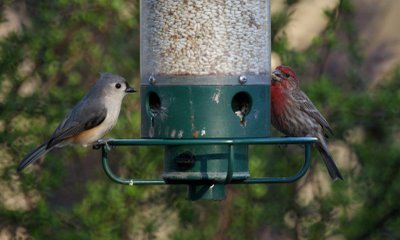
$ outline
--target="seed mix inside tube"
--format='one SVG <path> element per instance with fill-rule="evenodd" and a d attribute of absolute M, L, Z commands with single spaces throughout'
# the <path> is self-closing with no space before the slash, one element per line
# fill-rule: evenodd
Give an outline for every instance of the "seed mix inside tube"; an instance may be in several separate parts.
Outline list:
<path fill-rule="evenodd" d="M 207 1 L 185 0 L 142 0 L 142 21 L 144 32 L 142 32 L 142 42 L 143 46 L 142 57 L 145 62 L 142 66 L 145 73 L 159 75 L 236 75 L 245 73 L 258 74 L 266 73 L 269 66 L 267 55 L 269 45 L 267 35 L 269 24 L 267 20 L 268 9 L 267 0 L 211 0 Z"/>

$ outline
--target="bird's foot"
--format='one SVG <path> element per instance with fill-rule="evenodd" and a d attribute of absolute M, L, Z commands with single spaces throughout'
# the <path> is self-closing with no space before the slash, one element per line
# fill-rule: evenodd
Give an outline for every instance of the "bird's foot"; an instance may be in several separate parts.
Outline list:
<path fill-rule="evenodd" d="M 96 141 L 93 145 L 93 149 L 97 150 L 101 148 L 103 144 L 104 146 L 108 152 L 109 151 L 111 150 L 111 146 L 108 143 L 109 140 L 112 140 L 110 139 L 100 139 Z"/>

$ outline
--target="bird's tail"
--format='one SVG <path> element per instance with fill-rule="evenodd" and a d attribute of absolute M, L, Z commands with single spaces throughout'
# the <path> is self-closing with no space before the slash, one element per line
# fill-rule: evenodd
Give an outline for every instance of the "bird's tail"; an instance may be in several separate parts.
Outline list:
<path fill-rule="evenodd" d="M 328 170 L 330 177 L 334 180 L 332 181 L 340 180 L 338 179 L 343 180 L 343 178 L 332 157 L 328 150 L 328 149 L 324 140 L 317 142 L 316 146 L 319 151 Z"/>
<path fill-rule="evenodd" d="M 37 160 L 49 151 L 52 149 L 46 149 L 47 143 L 43 144 L 31 151 L 20 163 L 17 169 L 17 172 L 20 172 L 30 164 L 36 161 Z"/>

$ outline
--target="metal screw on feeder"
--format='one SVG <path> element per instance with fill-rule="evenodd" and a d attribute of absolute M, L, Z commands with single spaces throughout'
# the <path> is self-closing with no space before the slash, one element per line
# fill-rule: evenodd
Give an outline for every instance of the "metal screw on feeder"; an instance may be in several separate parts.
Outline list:
<path fill-rule="evenodd" d="M 248 81 L 247 80 L 246 76 L 242 75 L 239 77 L 239 82 L 240 84 L 244 84 Z"/>
<path fill-rule="evenodd" d="M 219 200 L 225 197 L 224 185 L 234 183 L 274 183 L 295 181 L 304 175 L 309 166 L 311 144 L 317 140 L 313 138 L 270 138 L 270 42 L 271 37 L 270 24 L 270 0 L 239 1 L 235 0 L 209 1 L 141 0 L 141 135 L 143 139 L 125 139 L 108 141 L 108 145 L 164 145 L 164 171 L 161 179 L 151 180 L 125 179 L 120 178 L 111 171 L 108 164 L 108 151 L 103 145 L 102 152 L 102 161 L 106 174 L 116 182 L 129 185 L 150 184 L 188 184 L 188 196 L 189 200 L 208 199 Z M 283 143 L 305 144 L 305 162 L 300 171 L 294 176 L 273 178 L 250 178 L 248 156 L 248 144 L 281 144 Z"/>
<path fill-rule="evenodd" d="M 149 78 L 149 82 L 152 86 L 153 85 L 156 83 L 156 80 L 154 76 L 152 75 L 151 74 Z"/>

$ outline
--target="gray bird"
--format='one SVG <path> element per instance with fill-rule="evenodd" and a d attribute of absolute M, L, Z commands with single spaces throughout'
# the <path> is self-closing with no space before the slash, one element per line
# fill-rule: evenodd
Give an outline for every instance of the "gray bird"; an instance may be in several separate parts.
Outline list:
<path fill-rule="evenodd" d="M 123 77 L 110 73 L 100 73 L 100 77 L 95 84 L 87 94 L 70 112 L 64 119 L 51 136 L 50 139 L 32 151 L 22 160 L 17 169 L 18 172 L 22 170 L 35 161 L 54 148 L 62 147 L 68 145 L 80 145 L 87 146 L 102 142 L 101 138 L 116 125 L 119 114 L 122 101 L 126 94 L 136 92 L 136 90 L 128 85 L 127 81 Z"/>

